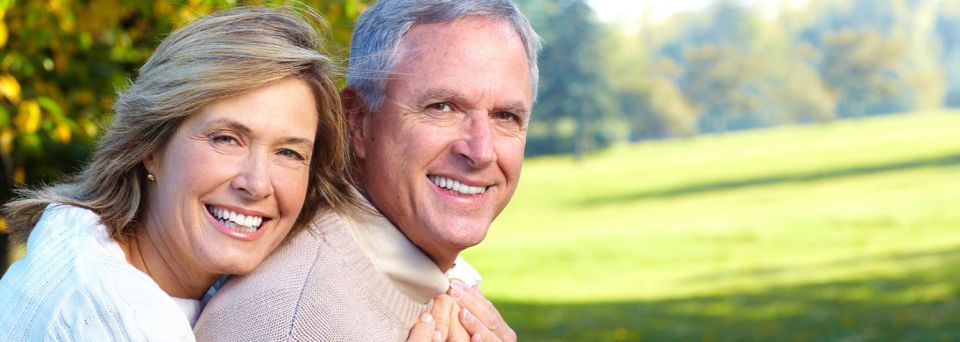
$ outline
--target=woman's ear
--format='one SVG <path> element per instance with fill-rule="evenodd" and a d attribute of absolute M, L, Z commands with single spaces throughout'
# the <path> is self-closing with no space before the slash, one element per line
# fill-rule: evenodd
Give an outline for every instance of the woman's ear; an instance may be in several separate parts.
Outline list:
<path fill-rule="evenodd" d="M 157 173 L 159 169 L 159 165 L 160 157 L 162 151 L 158 150 L 153 152 L 144 159 L 142 163 L 148 174 L 151 175 L 158 176 Z"/>
<path fill-rule="evenodd" d="M 344 113 L 348 125 L 350 146 L 355 157 L 359 159 L 365 159 L 365 146 L 364 142 L 367 117 L 370 115 L 368 106 L 361 96 L 353 88 L 347 87 L 340 92 L 340 97 Z"/>

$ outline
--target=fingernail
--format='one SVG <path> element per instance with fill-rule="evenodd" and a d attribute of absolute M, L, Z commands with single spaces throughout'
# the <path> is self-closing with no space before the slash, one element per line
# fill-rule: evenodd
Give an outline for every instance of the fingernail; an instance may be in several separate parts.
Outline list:
<path fill-rule="evenodd" d="M 467 309 L 463 308 L 465 309 L 461 309 L 461 315 L 464 322 L 465 323 L 471 323 L 474 319 L 474 317 Z"/>
<path fill-rule="evenodd" d="M 429 313 L 423 313 L 420 317 L 420 321 L 427 323 L 433 323 L 434 320 L 431 314 Z"/>
<path fill-rule="evenodd" d="M 462 288 L 458 287 L 454 284 L 452 285 L 450 289 L 449 294 L 454 297 L 459 298 L 462 296 L 463 292 Z"/>
<path fill-rule="evenodd" d="M 442 342 L 442 335 L 440 331 L 439 330 L 435 330 L 433 338 L 435 342 Z"/>
<path fill-rule="evenodd" d="M 456 288 L 462 290 L 466 287 L 466 284 L 461 280 L 456 278 L 452 278 L 454 279 L 451 279 L 451 285 Z"/>

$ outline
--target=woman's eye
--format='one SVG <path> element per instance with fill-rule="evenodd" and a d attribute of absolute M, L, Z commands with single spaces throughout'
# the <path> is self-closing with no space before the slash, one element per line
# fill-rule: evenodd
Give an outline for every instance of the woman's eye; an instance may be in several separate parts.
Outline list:
<path fill-rule="evenodd" d="M 449 103 L 445 102 L 440 102 L 442 103 L 438 103 L 432 104 L 427 106 L 428 109 L 434 110 L 442 112 L 448 112 L 452 111 L 452 107 Z"/>
<path fill-rule="evenodd" d="M 299 153 L 293 150 L 288 149 L 284 149 L 280 151 L 279 150 L 278 154 L 284 157 L 296 160 L 305 160 L 305 157 Z"/>
<path fill-rule="evenodd" d="M 238 140 L 234 137 L 230 135 L 224 134 L 217 134 L 219 135 L 214 135 L 210 138 L 213 143 L 220 144 L 231 144 L 235 145 L 238 144 Z"/>

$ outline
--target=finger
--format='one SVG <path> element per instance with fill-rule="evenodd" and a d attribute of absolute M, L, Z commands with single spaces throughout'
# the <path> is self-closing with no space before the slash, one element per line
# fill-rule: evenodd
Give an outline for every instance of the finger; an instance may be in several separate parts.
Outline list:
<path fill-rule="evenodd" d="M 439 333 L 435 328 L 435 321 L 433 317 L 430 313 L 423 313 L 418 321 L 412 327 L 407 339 L 408 342 L 433 342 L 442 341 L 439 337 Z"/>
<path fill-rule="evenodd" d="M 485 341 L 502 341 L 496 335 L 484 326 L 485 325 L 476 318 L 468 309 L 465 308 L 460 310 L 459 319 L 461 323 L 470 335 L 470 342 Z"/>
<path fill-rule="evenodd" d="M 456 319 L 456 309 L 454 307 L 456 303 L 450 296 L 444 295 L 440 295 L 434 298 L 431 313 L 436 321 L 435 327 L 441 334 L 441 340 L 446 341 L 449 334 L 450 326 L 452 320 Z"/>
<path fill-rule="evenodd" d="M 478 295 L 483 296 L 483 292 L 481 287 L 479 283 L 474 285 L 473 285 L 469 288 L 473 289 L 474 292 L 480 294 Z"/>
<path fill-rule="evenodd" d="M 468 286 L 458 279 L 451 279 L 451 288 L 447 291 L 456 301 L 460 306 L 469 310 L 481 322 L 490 330 L 496 330 L 499 326 L 498 321 L 502 320 L 492 304 L 476 292 L 473 288 Z"/>
<path fill-rule="evenodd" d="M 462 325 L 458 316 L 462 308 L 458 305 L 454 304 L 453 309 L 450 314 L 450 322 L 449 333 L 447 337 L 446 341 L 451 342 L 466 342 L 470 341 L 471 335 L 467 331 Z"/>
<path fill-rule="evenodd" d="M 479 284 L 465 288 L 466 292 L 471 295 L 471 299 L 477 302 L 480 309 L 470 307 L 471 313 L 476 313 L 477 318 L 486 325 L 489 330 L 499 337 L 500 340 L 505 341 L 512 342 L 517 340 L 516 334 L 508 325 L 494 305 L 487 299 L 483 295 Z M 453 280 L 451 286 L 458 286 Z"/>

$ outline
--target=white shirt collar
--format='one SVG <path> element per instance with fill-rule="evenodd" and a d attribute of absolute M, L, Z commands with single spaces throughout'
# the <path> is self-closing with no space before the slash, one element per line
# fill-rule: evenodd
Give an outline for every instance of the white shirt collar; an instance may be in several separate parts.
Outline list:
<path fill-rule="evenodd" d="M 436 264 L 385 217 L 360 195 L 358 194 L 366 206 L 365 210 L 357 210 L 344 220 L 349 231 L 376 268 L 382 273 L 403 293 L 417 302 L 426 303 L 434 297 L 447 291 L 449 287 L 449 278 L 458 278 L 470 285 L 480 284 L 481 279 L 479 273 L 463 259 L 458 256 L 453 267 L 446 272 L 439 269 Z"/>

